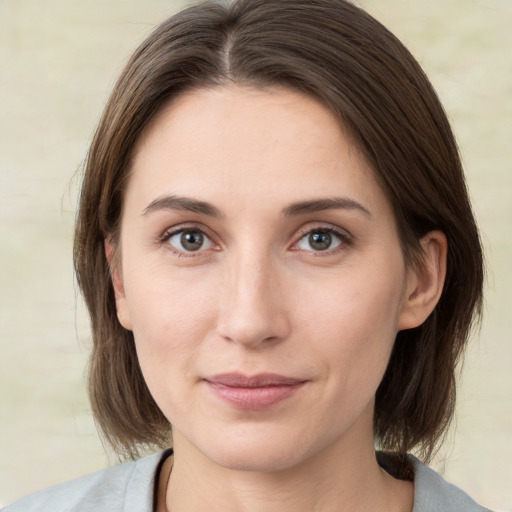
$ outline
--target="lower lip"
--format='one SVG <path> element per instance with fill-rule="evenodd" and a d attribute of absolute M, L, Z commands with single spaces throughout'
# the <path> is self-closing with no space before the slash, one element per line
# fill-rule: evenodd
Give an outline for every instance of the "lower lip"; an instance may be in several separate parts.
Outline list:
<path fill-rule="evenodd" d="M 290 385 L 281 385 L 258 387 L 233 387 L 211 382 L 207 382 L 210 389 L 215 395 L 231 405 L 239 409 L 250 410 L 263 410 L 271 407 L 275 405 L 296 393 L 304 384 L 303 382 Z"/>

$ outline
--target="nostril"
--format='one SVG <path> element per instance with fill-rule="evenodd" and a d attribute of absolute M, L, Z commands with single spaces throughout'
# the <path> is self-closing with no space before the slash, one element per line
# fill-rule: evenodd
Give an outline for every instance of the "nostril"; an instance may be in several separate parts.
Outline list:
<path fill-rule="evenodd" d="M 218 328 L 218 332 L 225 340 L 247 346 L 251 346 L 268 345 L 278 343 L 286 338 L 289 333 L 288 323 L 281 313 L 275 310 L 269 315 L 258 315 L 253 313 L 250 315 L 229 316 L 219 322 Z"/>
<path fill-rule="evenodd" d="M 286 338 L 290 332 L 288 317 L 283 307 L 284 303 L 280 290 L 281 280 L 274 262 L 266 253 L 257 252 L 252 243 L 245 251 L 236 253 L 236 258 L 232 260 L 225 286 L 219 293 L 219 302 L 218 333 L 226 340 L 247 346 L 268 345 L 277 343 Z"/>

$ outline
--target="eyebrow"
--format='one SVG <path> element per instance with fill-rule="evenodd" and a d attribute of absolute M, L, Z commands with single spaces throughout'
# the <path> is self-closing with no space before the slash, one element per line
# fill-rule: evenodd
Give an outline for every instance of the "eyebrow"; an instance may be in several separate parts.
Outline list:
<path fill-rule="evenodd" d="M 285 217 L 303 215 L 333 209 L 339 209 L 358 210 L 371 218 L 371 212 L 358 202 L 347 197 L 332 197 L 296 202 L 291 204 L 282 210 L 282 213 Z M 183 196 L 170 195 L 160 197 L 155 199 L 143 210 L 142 215 L 146 215 L 155 211 L 164 210 L 186 211 L 205 215 L 218 218 L 223 216 L 222 212 L 216 207 L 210 203 Z"/>
<path fill-rule="evenodd" d="M 357 201 L 347 197 L 331 197 L 306 201 L 302 201 L 294 203 L 284 208 L 282 212 L 284 216 L 295 216 L 318 212 L 333 209 L 340 209 L 357 210 L 363 213 L 369 217 L 371 217 L 370 211 Z"/>
<path fill-rule="evenodd" d="M 161 210 L 166 210 L 185 211 L 202 214 L 213 217 L 222 217 L 221 211 L 210 203 L 186 197 L 173 195 L 163 196 L 155 199 L 143 210 L 142 215 L 146 215 L 153 212 Z"/>

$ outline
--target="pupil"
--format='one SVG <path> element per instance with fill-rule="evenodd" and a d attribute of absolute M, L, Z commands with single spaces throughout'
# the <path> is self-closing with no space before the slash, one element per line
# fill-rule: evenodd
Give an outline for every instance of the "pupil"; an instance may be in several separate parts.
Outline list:
<path fill-rule="evenodd" d="M 324 250 L 329 248 L 331 244 L 332 238 L 329 233 L 312 233 L 309 237 L 309 241 L 312 248 L 316 250 Z"/>
<path fill-rule="evenodd" d="M 186 250 L 193 251 L 200 249 L 203 243 L 203 236 L 201 232 L 195 231 L 189 231 L 187 232 L 183 232 L 181 236 L 181 244 Z"/>

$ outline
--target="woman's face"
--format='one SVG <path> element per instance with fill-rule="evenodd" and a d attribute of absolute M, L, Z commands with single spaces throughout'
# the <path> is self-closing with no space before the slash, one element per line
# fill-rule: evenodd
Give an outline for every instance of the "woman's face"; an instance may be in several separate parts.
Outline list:
<path fill-rule="evenodd" d="M 133 332 L 141 368 L 153 397 L 173 426 L 176 453 L 185 452 L 226 467 L 249 470 L 273 470 L 290 468 L 337 447 L 343 453 L 373 444 L 372 420 L 374 395 L 384 373 L 397 331 L 406 326 L 407 297 L 413 284 L 403 258 L 392 209 L 364 158 L 331 114 L 313 99 L 284 89 L 260 90 L 232 86 L 188 92 L 164 108 L 149 126 L 136 146 L 133 170 L 125 195 L 120 244 L 121 258 L 115 276 L 119 321 Z"/>

